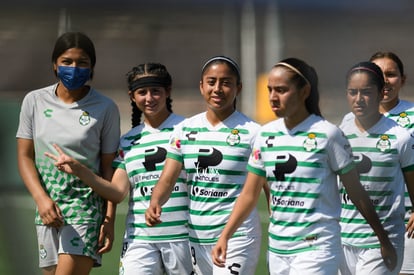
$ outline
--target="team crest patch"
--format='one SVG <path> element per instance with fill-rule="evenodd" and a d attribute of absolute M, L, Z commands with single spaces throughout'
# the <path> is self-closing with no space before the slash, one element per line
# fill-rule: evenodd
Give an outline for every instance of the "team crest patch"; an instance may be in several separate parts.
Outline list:
<path fill-rule="evenodd" d="M 230 135 L 227 137 L 226 142 L 231 146 L 233 146 L 239 144 L 240 142 L 239 130 L 236 129 L 232 129 Z"/>
<path fill-rule="evenodd" d="M 83 112 L 79 119 L 79 123 L 83 126 L 85 126 L 89 124 L 90 122 L 90 117 L 88 112 L 87 111 L 83 111 Z"/>
<path fill-rule="evenodd" d="M 379 151 L 384 152 L 388 150 L 390 150 L 391 146 L 390 140 L 388 135 L 382 134 L 384 135 L 381 135 L 379 140 L 378 141 L 376 145 L 376 147 Z"/>
<path fill-rule="evenodd" d="M 317 148 L 316 135 L 317 134 L 312 133 L 308 133 L 307 137 L 303 143 L 303 146 L 306 151 L 309 152 L 316 149 Z"/>
<path fill-rule="evenodd" d="M 47 256 L 47 252 L 43 245 L 40 245 L 39 248 L 39 255 L 41 259 L 45 259 Z"/>
<path fill-rule="evenodd" d="M 408 113 L 403 112 L 401 114 L 400 112 L 398 119 L 397 118 L 397 123 L 402 127 L 408 127 L 406 126 L 410 125 L 410 119 L 407 114 Z"/>

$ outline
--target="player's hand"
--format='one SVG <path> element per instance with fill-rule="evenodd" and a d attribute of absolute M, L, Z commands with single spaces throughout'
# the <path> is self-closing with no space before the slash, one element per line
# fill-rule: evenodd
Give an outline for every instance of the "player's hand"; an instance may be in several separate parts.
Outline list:
<path fill-rule="evenodd" d="M 112 219 L 105 218 L 105 219 L 100 228 L 100 232 L 98 242 L 98 248 L 99 246 L 98 253 L 101 254 L 106 253 L 110 251 L 111 251 L 113 245 L 114 239 L 114 231 L 115 233 L 114 224 L 114 220 Z"/>
<path fill-rule="evenodd" d="M 57 169 L 63 172 L 70 174 L 75 174 L 75 170 L 80 164 L 79 162 L 65 154 L 61 148 L 56 144 L 52 144 L 58 153 L 58 156 L 55 155 L 45 151 L 44 155 L 55 161 L 54 165 L 58 168 Z"/>
<path fill-rule="evenodd" d="M 148 226 L 154 226 L 162 222 L 160 218 L 161 216 L 161 207 L 157 205 L 154 205 L 150 204 L 145 213 L 145 217 L 146 223 Z"/>
<path fill-rule="evenodd" d="M 386 241 L 382 241 L 381 244 L 381 253 L 385 264 L 390 271 L 394 270 L 397 264 L 397 254 L 395 249 L 391 242 L 390 242 L 388 238 L 387 237 Z"/>
<path fill-rule="evenodd" d="M 39 214 L 40 217 L 44 225 L 59 228 L 57 227 L 61 227 L 64 223 L 63 217 L 61 213 L 61 211 L 57 204 L 49 197 L 44 197 L 46 198 L 43 198 L 37 202 L 37 206 Z"/>
<path fill-rule="evenodd" d="M 225 267 L 226 256 L 227 246 L 227 242 L 224 238 L 220 237 L 216 244 L 213 248 L 211 253 L 212 259 L 214 264 L 220 267 Z"/>

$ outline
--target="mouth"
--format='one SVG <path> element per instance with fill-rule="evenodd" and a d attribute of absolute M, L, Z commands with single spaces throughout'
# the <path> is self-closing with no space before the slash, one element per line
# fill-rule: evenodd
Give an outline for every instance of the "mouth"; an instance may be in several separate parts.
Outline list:
<path fill-rule="evenodd" d="M 391 93 L 393 90 L 393 88 L 391 87 L 385 87 L 384 90 L 385 93 Z"/>
<path fill-rule="evenodd" d="M 354 106 L 353 109 L 355 112 L 360 112 L 364 111 L 365 108 L 363 106 L 357 105 L 359 106 Z"/>
<path fill-rule="evenodd" d="M 223 98 L 219 97 L 211 97 L 211 100 L 216 103 L 219 103 L 223 101 Z"/>

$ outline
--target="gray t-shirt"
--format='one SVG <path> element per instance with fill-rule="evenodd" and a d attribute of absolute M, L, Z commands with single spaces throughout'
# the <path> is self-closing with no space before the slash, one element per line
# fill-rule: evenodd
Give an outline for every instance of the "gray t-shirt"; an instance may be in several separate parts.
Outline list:
<path fill-rule="evenodd" d="M 19 123 L 16 138 L 33 139 L 35 150 L 35 163 L 43 186 L 50 196 L 60 207 L 66 223 L 71 224 L 78 224 L 100 222 L 102 218 L 103 199 L 89 187 L 81 182 L 78 178 L 59 171 L 54 166 L 52 160 L 44 156 L 45 152 L 57 153 L 52 145 L 56 143 L 69 155 L 83 163 L 94 171 L 99 172 L 100 154 L 116 152 L 120 135 L 120 117 L 117 105 L 109 98 L 91 88 L 88 94 L 80 100 L 71 104 L 65 103 L 59 99 L 55 93 L 58 84 L 50 86 L 30 92 L 25 97 L 22 104 Z M 37 213 L 36 218 L 36 224 L 42 224 L 41 220 Z"/>

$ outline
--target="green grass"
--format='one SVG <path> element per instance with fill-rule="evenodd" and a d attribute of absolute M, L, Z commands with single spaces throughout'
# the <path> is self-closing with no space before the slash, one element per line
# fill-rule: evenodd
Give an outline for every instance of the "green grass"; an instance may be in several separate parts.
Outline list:
<path fill-rule="evenodd" d="M 0 241 L 2 245 L 0 247 L 0 274 L 5 274 L 24 275 L 28 274 L 35 275 L 42 275 L 38 266 L 38 256 L 36 238 L 34 223 L 34 204 L 27 192 L 15 193 L 0 192 L 0 215 L 3 220 L 0 229 Z M 104 254 L 101 267 L 92 269 L 91 275 L 109 275 L 118 274 L 119 260 L 125 224 L 125 215 L 127 207 L 127 202 L 125 201 L 118 206 L 115 229 L 116 231 L 115 241 L 111 252 Z M 268 274 L 266 261 L 267 239 L 267 230 L 268 220 L 265 200 L 263 196 L 259 203 L 259 210 L 261 214 L 263 236 L 262 237 L 262 247 L 256 274 Z"/>

